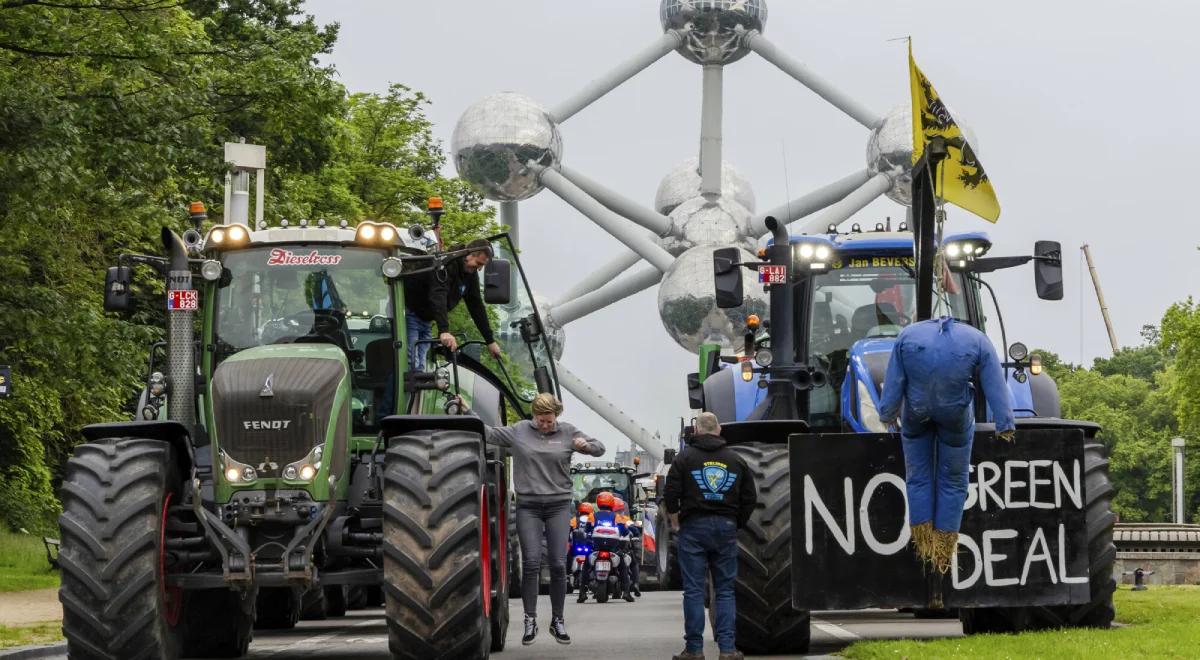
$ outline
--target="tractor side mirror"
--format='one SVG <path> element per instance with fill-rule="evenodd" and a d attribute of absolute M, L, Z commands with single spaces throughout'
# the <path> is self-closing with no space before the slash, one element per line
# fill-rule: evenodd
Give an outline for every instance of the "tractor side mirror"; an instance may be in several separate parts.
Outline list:
<path fill-rule="evenodd" d="M 501 305 L 508 304 L 511 300 L 511 264 L 508 260 L 492 259 L 487 264 L 484 274 L 484 299 L 487 304 L 496 304 Z"/>
<path fill-rule="evenodd" d="M 133 306 L 131 294 L 131 269 L 126 266 L 115 266 L 107 269 L 103 304 L 104 311 L 115 312 L 126 312 L 131 310 Z"/>
<path fill-rule="evenodd" d="M 704 399 L 703 386 L 700 380 L 699 373 L 691 373 L 687 375 L 687 384 L 689 407 L 693 409 L 704 409 Z"/>
<path fill-rule="evenodd" d="M 1036 241 L 1034 250 L 1035 256 L 1034 270 L 1036 291 L 1039 298 L 1045 300 L 1063 300 L 1063 294 L 1062 255 L 1060 243 L 1055 241 Z"/>
<path fill-rule="evenodd" d="M 676 450 L 673 448 L 665 448 L 664 451 L 663 462 L 668 465 L 672 464 L 676 457 Z"/>
<path fill-rule="evenodd" d="M 743 303 L 743 297 L 742 276 L 740 264 L 740 248 L 732 247 L 716 249 L 713 253 L 713 260 L 716 303 L 718 308 L 725 309 L 740 307 Z"/>

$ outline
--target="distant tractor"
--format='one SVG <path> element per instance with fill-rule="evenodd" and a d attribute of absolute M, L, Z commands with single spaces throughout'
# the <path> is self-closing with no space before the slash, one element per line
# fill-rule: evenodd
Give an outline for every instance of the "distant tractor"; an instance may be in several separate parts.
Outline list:
<path fill-rule="evenodd" d="M 774 235 L 761 263 L 741 263 L 736 249 L 715 252 L 716 298 L 721 307 L 740 306 L 742 270 L 755 270 L 771 296 L 769 319 L 749 322 L 741 355 L 720 356 L 713 348 L 701 352 L 700 371 L 688 377 L 691 406 L 717 414 L 727 439 L 749 464 L 759 486 L 759 501 L 751 521 L 739 537 L 737 641 L 744 652 L 797 654 L 810 646 L 810 611 L 875 607 L 938 611 L 958 609 L 966 633 L 1020 631 L 1051 627 L 1108 626 L 1113 618 L 1112 489 L 1097 424 L 1061 419 L 1057 387 L 1022 343 L 1012 343 L 1004 367 L 1018 417 L 1016 443 L 997 442 L 988 408 L 976 387 L 977 432 L 957 563 L 947 576 L 922 567 L 910 546 L 900 439 L 880 422 L 878 410 L 886 369 L 897 336 L 905 326 L 936 311 L 981 329 L 1005 331 L 997 300 L 982 274 L 1034 261 L 1038 297 L 1054 300 L 1062 297 L 1060 245 L 1039 240 L 1032 256 L 988 257 L 991 241 L 982 233 L 947 234 L 940 246 L 948 267 L 935 273 L 932 224 L 892 231 L 881 222 L 874 230 L 789 236 L 780 223 L 767 219 Z"/>
<path fill-rule="evenodd" d="M 439 251 L 418 226 L 403 232 L 390 223 L 298 223 L 269 227 L 261 221 L 262 199 L 252 229 L 238 170 L 225 224 L 204 228 L 202 207 L 194 207 L 194 228 L 181 235 L 162 229 L 163 256 L 122 255 L 105 280 L 105 309 L 126 312 L 134 308 L 132 266 L 147 266 L 165 281 L 166 349 L 154 351 L 136 419 L 89 426 L 66 469 L 60 525 L 64 631 L 72 658 L 237 657 L 246 653 L 254 628 L 289 628 L 301 617 L 336 616 L 346 611 L 348 596 L 385 600 L 390 649 L 395 658 L 482 658 L 505 647 L 511 551 L 506 454 L 483 445 L 485 427 L 528 416 L 528 403 L 538 391 L 558 391 L 531 293 L 506 235 L 492 237 L 495 256 L 484 275 L 486 301 L 527 311 L 519 321 L 530 358 L 519 373 L 485 367 L 469 340 L 453 354 L 435 352 L 432 366 L 407 364 L 403 278 L 437 272 L 460 253 Z M 459 416 L 456 395 L 461 395 L 477 415 Z M 235 164 L 252 145 L 231 145 Z"/>

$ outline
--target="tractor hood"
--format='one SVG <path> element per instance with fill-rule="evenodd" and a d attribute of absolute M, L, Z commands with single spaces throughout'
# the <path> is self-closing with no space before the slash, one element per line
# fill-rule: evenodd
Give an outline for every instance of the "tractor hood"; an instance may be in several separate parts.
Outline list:
<path fill-rule="evenodd" d="M 221 363 L 213 375 L 211 389 L 216 440 L 221 450 L 237 461 L 254 466 L 264 478 L 278 477 L 283 466 L 305 457 L 314 447 L 332 440 L 335 446 L 326 448 L 326 455 L 337 461 L 347 440 L 349 422 L 347 404 L 349 371 L 344 353 L 337 347 L 325 344 L 284 344 L 253 347 L 240 352 Z"/>

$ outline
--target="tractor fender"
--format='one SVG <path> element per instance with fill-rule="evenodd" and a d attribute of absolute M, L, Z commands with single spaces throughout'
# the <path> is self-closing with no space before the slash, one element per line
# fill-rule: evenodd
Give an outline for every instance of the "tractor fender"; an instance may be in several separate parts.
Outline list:
<path fill-rule="evenodd" d="M 174 455 L 180 469 L 180 474 L 185 476 L 190 475 L 195 464 L 195 456 L 191 441 L 191 436 L 186 426 L 176 420 L 134 420 L 130 421 L 91 424 L 82 428 L 81 433 L 88 442 L 96 442 L 105 438 L 137 438 L 157 440 L 169 443 L 175 449 Z"/>

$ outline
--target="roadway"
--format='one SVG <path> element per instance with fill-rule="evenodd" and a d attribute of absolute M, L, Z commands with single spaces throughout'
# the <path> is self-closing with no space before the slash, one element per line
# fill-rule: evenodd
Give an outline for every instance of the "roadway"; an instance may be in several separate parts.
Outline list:
<path fill-rule="evenodd" d="M 679 592 L 648 592 L 633 604 L 622 602 L 575 604 L 573 597 L 568 596 L 566 618 L 573 641 L 572 645 L 560 645 L 545 631 L 549 621 L 549 604 L 546 596 L 540 597 L 540 633 L 535 643 L 527 647 L 520 645 L 522 610 L 519 600 L 510 600 L 511 620 L 506 650 L 495 656 L 507 660 L 576 660 L 580 658 L 668 658 L 682 649 L 682 616 Z M 381 609 L 351 611 L 344 618 L 302 622 L 292 631 L 257 631 L 248 658 L 279 660 L 325 658 L 353 658 L 357 660 L 388 659 L 387 632 Z M 962 635 L 958 620 L 917 620 L 911 615 L 888 610 L 866 610 L 850 612 L 823 612 L 814 618 L 812 653 L 816 655 L 833 654 L 857 639 L 945 637 Z M 706 657 L 716 659 L 718 652 L 707 630 Z M 763 659 L 802 656 L 757 656 Z"/>

